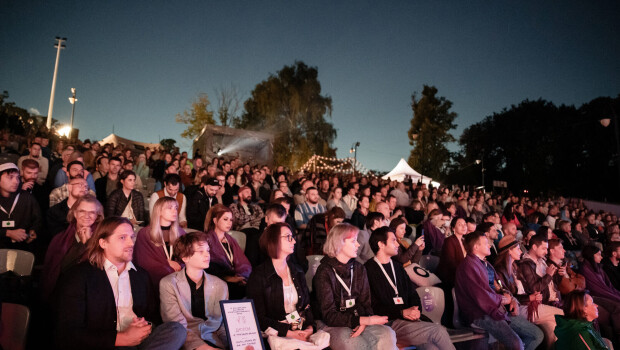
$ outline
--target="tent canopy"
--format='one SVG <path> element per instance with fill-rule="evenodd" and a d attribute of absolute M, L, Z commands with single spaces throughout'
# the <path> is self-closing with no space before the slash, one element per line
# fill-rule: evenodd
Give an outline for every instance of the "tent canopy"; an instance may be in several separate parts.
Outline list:
<path fill-rule="evenodd" d="M 162 146 L 158 143 L 149 143 L 134 141 L 129 139 L 123 138 L 113 133 L 112 133 L 98 143 L 103 145 L 109 143 L 113 144 L 115 148 L 119 143 L 130 149 L 142 151 L 146 149 L 147 147 L 153 150 L 160 148 Z"/>
<path fill-rule="evenodd" d="M 421 182 L 428 185 L 432 183 L 433 186 L 438 187 L 440 183 L 433 182 L 431 178 L 423 175 L 416 171 L 402 158 L 401 158 L 397 165 L 387 174 L 382 177 L 382 179 L 386 180 L 388 179 L 400 182 L 404 181 L 407 178 L 411 178 L 413 182 Z"/>

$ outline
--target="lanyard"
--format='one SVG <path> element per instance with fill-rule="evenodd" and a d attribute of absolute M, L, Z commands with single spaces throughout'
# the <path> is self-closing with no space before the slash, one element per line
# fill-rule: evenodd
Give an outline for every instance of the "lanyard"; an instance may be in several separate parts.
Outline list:
<path fill-rule="evenodd" d="M 222 242 L 221 240 L 220 243 L 230 263 L 234 265 L 233 260 L 234 256 L 230 246 L 230 241 L 229 243 L 227 239 L 227 243 L 228 249 L 226 248 Z"/>
<path fill-rule="evenodd" d="M 351 288 L 347 287 L 345 283 L 340 276 L 339 276 L 334 268 L 332 268 L 334 272 L 337 279 L 342 286 L 347 292 L 349 296 L 350 299 L 351 297 L 351 291 L 353 279 L 353 266 L 351 266 L 350 281 L 351 279 Z"/>
<path fill-rule="evenodd" d="M 10 219 L 11 215 L 13 212 L 15 208 L 18 201 L 20 194 L 18 193 L 15 198 L 11 208 L 10 210 L 11 211 L 7 213 L 7 212 L 0 204 L 0 210 L 8 215 L 8 219 Z"/>
<path fill-rule="evenodd" d="M 172 261 L 173 251 L 173 246 L 174 245 L 170 244 L 169 253 L 167 247 L 162 235 L 162 238 L 163 248 L 168 260 Z"/>
<path fill-rule="evenodd" d="M 390 258 L 390 263 L 392 270 L 394 278 L 394 282 L 392 282 L 391 278 L 388 275 L 382 264 L 380 262 L 376 257 L 373 257 L 374 261 L 378 264 L 381 270 L 385 276 L 387 280 L 394 290 L 397 298 L 399 294 L 396 284 L 395 286 L 396 278 L 395 272 L 392 260 Z"/>

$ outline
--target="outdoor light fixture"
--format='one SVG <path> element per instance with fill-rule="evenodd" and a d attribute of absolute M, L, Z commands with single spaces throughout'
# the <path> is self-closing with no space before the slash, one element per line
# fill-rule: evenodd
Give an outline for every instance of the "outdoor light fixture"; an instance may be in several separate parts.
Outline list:
<path fill-rule="evenodd" d="M 217 155 L 217 156 L 221 156 L 223 153 L 221 148 L 218 148 L 217 153 L 216 151 Z"/>
<path fill-rule="evenodd" d="M 67 125 L 68 126 L 64 126 L 56 131 L 59 136 L 61 136 L 69 137 L 69 135 L 71 131 L 71 127 Z"/>

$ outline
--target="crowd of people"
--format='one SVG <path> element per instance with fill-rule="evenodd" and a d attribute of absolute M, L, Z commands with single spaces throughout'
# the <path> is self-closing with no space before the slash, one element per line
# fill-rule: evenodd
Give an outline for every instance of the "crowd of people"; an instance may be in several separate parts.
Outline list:
<path fill-rule="evenodd" d="M 45 137 L 33 137 L 23 149 L 5 134 L 0 140 L 0 156 L 16 159 L 0 165 L 0 247 L 34 252 L 40 273 L 33 287 L 37 295 L 39 316 L 58 349 L 106 349 L 130 347 L 141 349 L 210 349 L 228 347 L 219 301 L 249 298 L 254 302 L 260 328 L 271 348 L 394 349 L 412 345 L 424 349 L 455 349 L 450 337 L 454 294 L 464 325 L 483 329 L 507 349 L 610 349 L 620 344 L 620 227 L 616 214 L 587 210 L 582 201 L 491 193 L 448 186 L 433 188 L 421 183 L 388 181 L 371 175 L 291 172 L 283 167 L 243 163 L 237 156 L 208 159 L 182 152 L 126 149 L 121 145 L 58 141 L 52 146 Z M 422 302 L 406 269 L 419 263 L 425 254 L 439 258 L 436 272 L 445 296 L 446 309 L 440 325 L 423 314 Z M 323 256 L 310 284 L 306 281 L 309 255 Z M 12 294 L 0 289 L 0 299 Z"/>

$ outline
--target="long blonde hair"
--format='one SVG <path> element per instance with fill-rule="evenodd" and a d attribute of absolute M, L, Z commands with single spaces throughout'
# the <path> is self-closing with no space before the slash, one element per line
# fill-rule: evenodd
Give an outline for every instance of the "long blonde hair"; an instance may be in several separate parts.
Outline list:
<path fill-rule="evenodd" d="M 103 270 L 105 258 L 103 249 L 99 243 L 99 239 L 108 239 L 119 226 L 126 224 L 133 226 L 128 218 L 114 216 L 106 218 L 100 222 L 92 236 L 87 242 L 86 254 L 91 265 Z"/>
<path fill-rule="evenodd" d="M 161 219 L 161 215 L 162 211 L 166 206 L 174 204 L 178 208 L 178 203 L 176 199 L 169 197 L 165 196 L 158 199 L 155 203 L 151 215 L 150 234 L 150 238 L 153 244 L 157 246 L 162 246 L 164 241 L 163 234 L 160 223 Z M 180 235 L 180 230 L 178 222 L 178 215 L 177 220 L 173 221 L 170 228 L 169 235 L 169 244 L 173 245 L 176 240 Z"/>

